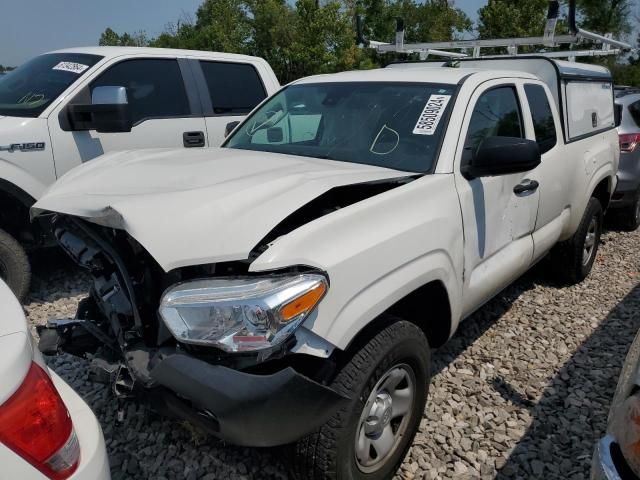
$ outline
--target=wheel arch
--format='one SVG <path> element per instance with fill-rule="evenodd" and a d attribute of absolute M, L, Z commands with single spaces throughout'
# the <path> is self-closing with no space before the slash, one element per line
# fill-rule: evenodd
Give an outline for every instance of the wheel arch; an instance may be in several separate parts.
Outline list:
<path fill-rule="evenodd" d="M 346 352 L 355 351 L 394 321 L 403 320 L 409 321 L 417 326 L 424 332 L 429 344 L 433 348 L 441 347 L 450 337 L 453 329 L 453 318 L 450 298 L 445 284 L 440 280 L 433 280 L 417 288 L 398 300 L 356 333 L 344 350 Z"/>

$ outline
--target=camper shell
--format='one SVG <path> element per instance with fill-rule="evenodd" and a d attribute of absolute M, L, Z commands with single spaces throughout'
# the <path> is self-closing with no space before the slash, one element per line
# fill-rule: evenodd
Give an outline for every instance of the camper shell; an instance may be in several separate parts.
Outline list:
<path fill-rule="evenodd" d="M 562 127 L 565 143 L 570 143 L 615 128 L 614 88 L 612 75 L 606 67 L 552 59 L 541 56 L 519 57 L 509 58 L 480 58 L 458 59 L 446 61 L 421 61 L 392 63 L 386 68 L 424 68 L 430 66 L 437 68 L 467 68 L 481 70 L 520 71 L 534 75 L 549 87 L 558 110 L 562 117 Z"/>

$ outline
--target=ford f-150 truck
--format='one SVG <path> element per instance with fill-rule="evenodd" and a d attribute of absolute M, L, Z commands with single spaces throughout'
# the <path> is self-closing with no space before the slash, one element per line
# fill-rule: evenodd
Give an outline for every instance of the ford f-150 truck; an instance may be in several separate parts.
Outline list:
<path fill-rule="evenodd" d="M 270 94 L 279 89 L 279 84 L 270 66 L 260 58 L 222 53 L 148 48 L 108 47 L 91 47 L 57 51 L 36 57 L 0 79 L 0 224 L 0 275 L 21 299 L 27 294 L 30 278 L 30 267 L 26 251 L 50 242 L 44 230 L 29 222 L 28 210 L 50 184 L 70 169 L 105 153 L 155 147 L 196 147 L 219 146 L 224 138 L 224 129 L 229 120 L 239 120 Z"/>
<path fill-rule="evenodd" d="M 430 351 L 445 343 L 465 319 L 551 251 L 556 274 L 567 283 L 578 282 L 588 276 L 597 254 L 603 217 L 616 183 L 619 152 L 611 75 L 605 68 L 534 58 L 512 60 L 479 60 L 450 64 L 402 64 L 384 69 L 317 76 L 295 81 L 264 102 L 234 129 L 221 148 L 205 151 L 154 150 L 111 154 L 71 171 L 56 183 L 31 210 L 34 218 L 46 212 L 58 242 L 94 278 L 90 296 L 81 302 L 76 319 L 52 321 L 41 332 L 40 348 L 47 353 L 91 354 L 90 378 L 111 382 L 119 395 L 145 395 L 157 408 L 188 419 L 229 442 L 251 446 L 296 445 L 290 460 L 298 478 L 390 478 L 410 446 L 423 415 L 430 376 Z"/>

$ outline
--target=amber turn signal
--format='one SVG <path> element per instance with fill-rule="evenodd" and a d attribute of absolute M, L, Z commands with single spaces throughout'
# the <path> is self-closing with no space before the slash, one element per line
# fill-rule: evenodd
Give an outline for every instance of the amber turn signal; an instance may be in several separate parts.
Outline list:
<path fill-rule="evenodd" d="M 302 314 L 306 314 L 312 310 L 322 298 L 326 292 L 327 288 L 326 284 L 323 282 L 319 282 L 317 286 L 283 306 L 280 311 L 282 322 L 287 322 L 296 318 Z"/>

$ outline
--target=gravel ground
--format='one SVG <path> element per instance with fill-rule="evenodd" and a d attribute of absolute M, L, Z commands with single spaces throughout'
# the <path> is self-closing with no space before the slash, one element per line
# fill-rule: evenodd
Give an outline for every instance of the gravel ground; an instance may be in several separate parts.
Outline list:
<path fill-rule="evenodd" d="M 415 479 L 463 478 L 588 478 L 593 443 L 603 434 L 610 402 L 624 357 L 640 323 L 640 233 L 607 232 L 592 275 L 580 285 L 563 289 L 550 284 L 542 266 L 535 269 L 465 322 L 452 340 L 434 355 L 434 377 L 421 428 L 397 478 Z M 264 450 L 239 448 L 222 444 L 186 424 L 159 418 L 142 406 L 131 403 L 118 404 L 106 387 L 87 381 L 83 361 L 66 355 L 51 360 L 49 364 L 87 400 L 102 423 L 109 452 L 113 478 L 238 479 L 287 478 L 279 449 Z M 32 325 L 43 323 L 49 317 L 70 318 L 88 286 L 86 278 L 59 255 L 49 254 L 35 261 L 35 292 L 26 308 Z M 116 421 L 119 408 L 125 413 L 121 422 Z"/>

